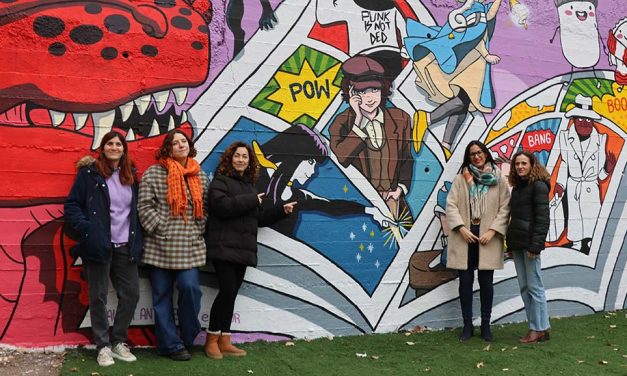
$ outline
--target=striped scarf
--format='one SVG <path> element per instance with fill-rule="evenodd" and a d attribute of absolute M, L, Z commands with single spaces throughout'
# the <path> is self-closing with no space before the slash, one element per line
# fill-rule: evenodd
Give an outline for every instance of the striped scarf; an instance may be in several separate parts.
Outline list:
<path fill-rule="evenodd" d="M 483 171 L 470 164 L 462 173 L 468 185 L 470 198 L 471 219 L 480 219 L 483 215 L 485 211 L 487 199 L 487 194 L 489 187 L 497 184 L 499 172 L 497 167 L 492 164 L 486 164 Z"/>
<path fill-rule="evenodd" d="M 170 207 L 172 217 L 182 216 L 186 224 L 187 222 L 187 214 L 188 204 L 186 182 L 190 192 L 193 206 L 193 214 L 195 219 L 202 219 L 204 215 L 203 210 L 203 199 L 202 195 L 203 189 L 200 177 L 198 175 L 201 169 L 197 161 L 190 157 L 187 158 L 187 162 L 185 167 L 170 157 L 159 160 L 159 164 L 168 170 L 167 184 L 168 188 L 167 195 L 167 201 Z"/>

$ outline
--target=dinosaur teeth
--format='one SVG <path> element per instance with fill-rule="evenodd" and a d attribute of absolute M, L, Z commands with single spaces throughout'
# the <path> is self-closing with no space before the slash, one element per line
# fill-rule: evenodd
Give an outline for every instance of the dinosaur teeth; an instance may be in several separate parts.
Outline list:
<path fill-rule="evenodd" d="M 134 104 L 136 105 L 139 112 L 139 115 L 144 115 L 144 114 L 149 106 L 151 101 L 151 96 L 149 95 L 145 95 L 143 96 L 138 98 L 134 100 Z"/>
<path fill-rule="evenodd" d="M 126 141 L 133 141 L 135 140 L 135 136 L 134 132 L 132 128 L 129 128 L 128 133 L 127 131 L 126 138 L 125 136 Z"/>
<path fill-rule="evenodd" d="M 152 95 L 154 99 L 157 110 L 160 112 L 166 107 L 168 98 L 170 93 L 169 90 L 168 90 L 160 92 L 154 93 Z"/>
<path fill-rule="evenodd" d="M 182 110 L 180 123 L 181 125 L 187 122 L 188 120 L 188 118 L 187 111 L 183 111 Z"/>
<path fill-rule="evenodd" d="M 92 146 L 92 151 L 98 148 L 102 139 L 107 132 L 111 131 L 114 119 L 115 119 L 115 110 L 98 113 L 93 113 L 92 115 L 94 135 Z"/>
<path fill-rule="evenodd" d="M 75 125 L 75 130 L 77 131 L 83 128 L 84 127 L 89 116 L 89 114 L 83 113 L 74 113 L 72 115 Z"/>
<path fill-rule="evenodd" d="M 61 124 L 62 124 L 66 117 L 66 113 L 62 112 L 58 112 L 53 110 L 48 110 L 51 120 L 51 122 L 53 127 L 57 127 Z"/>
<path fill-rule="evenodd" d="M 160 134 L 160 130 L 159 125 L 156 119 L 154 119 L 152 123 L 152 124 L 148 137 L 156 136 Z"/>
<path fill-rule="evenodd" d="M 132 101 L 120 106 L 119 107 L 122 117 L 122 122 L 123 122 L 127 121 L 131 114 L 133 110 L 133 103 Z"/>
<path fill-rule="evenodd" d="M 176 89 L 172 89 L 176 102 L 177 106 L 183 104 L 186 98 L 188 93 L 188 89 L 186 88 L 174 88 Z"/>

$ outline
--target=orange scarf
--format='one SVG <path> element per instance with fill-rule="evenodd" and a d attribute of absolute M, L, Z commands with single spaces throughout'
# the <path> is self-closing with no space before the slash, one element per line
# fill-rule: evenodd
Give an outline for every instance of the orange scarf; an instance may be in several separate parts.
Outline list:
<path fill-rule="evenodd" d="M 170 157 L 159 160 L 159 164 L 168 170 L 167 184 L 168 186 L 167 199 L 173 217 L 182 216 L 187 224 L 187 214 L 188 204 L 185 179 L 187 178 L 187 185 L 191 194 L 193 209 L 193 214 L 196 219 L 202 219 L 204 215 L 203 210 L 202 183 L 198 175 L 201 169 L 199 163 L 192 158 L 188 157 L 186 167 L 177 162 Z"/>

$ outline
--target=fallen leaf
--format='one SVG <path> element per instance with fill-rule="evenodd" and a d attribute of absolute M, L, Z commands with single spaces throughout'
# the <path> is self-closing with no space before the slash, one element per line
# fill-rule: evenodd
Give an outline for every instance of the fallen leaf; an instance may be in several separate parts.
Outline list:
<path fill-rule="evenodd" d="M 254 373 L 253 372 L 253 371 L 254 370 L 250 369 L 246 371 L 250 374 Z"/>
<path fill-rule="evenodd" d="M 426 372 L 430 372 L 431 370 L 431 368 L 425 368 L 424 371 Z"/>
<path fill-rule="evenodd" d="M 410 336 L 412 333 L 411 332 L 407 332 L 406 331 L 405 336 Z"/>
<path fill-rule="evenodd" d="M 373 355 L 370 357 L 374 360 L 377 360 L 381 357 L 377 355 Z"/>
<path fill-rule="evenodd" d="M 600 360 L 599 363 L 599 364 L 606 365 L 608 364 L 608 361 L 604 360 Z"/>
<path fill-rule="evenodd" d="M 367 353 L 356 353 L 355 355 L 358 357 L 364 358 L 367 357 Z"/>
<path fill-rule="evenodd" d="M 98 376 L 101 375 L 97 372 L 93 372 L 92 371 L 91 376 Z"/>
<path fill-rule="evenodd" d="M 509 368 L 504 368 L 501 370 L 505 372 L 509 371 Z"/>
<path fill-rule="evenodd" d="M 329 341 L 333 341 L 334 339 L 334 337 L 332 336 L 327 336 L 327 338 Z"/>
<path fill-rule="evenodd" d="M 577 360 L 578 365 L 579 364 L 584 363 L 584 360 Z"/>
<path fill-rule="evenodd" d="M 614 351 L 618 351 L 620 349 L 617 348 L 613 348 Z"/>
<path fill-rule="evenodd" d="M 70 372 L 76 372 L 79 370 L 75 367 L 71 367 L 73 368 L 70 368 Z"/>
<path fill-rule="evenodd" d="M 627 354 L 621 355 L 623 356 L 623 358 L 627 358 Z"/>
<path fill-rule="evenodd" d="M 618 326 L 616 325 L 610 325 L 609 327 L 613 329 L 614 329 Z"/>
<path fill-rule="evenodd" d="M 515 346 L 510 349 L 512 350 L 516 350 L 517 348 L 517 346 Z"/>
<path fill-rule="evenodd" d="M 480 362 L 476 364 L 476 368 L 482 368 L 484 367 L 484 363 L 482 362 Z"/>
<path fill-rule="evenodd" d="M 594 336 L 587 336 L 586 339 L 593 339 L 596 337 Z"/>
<path fill-rule="evenodd" d="M 608 315 L 604 315 L 604 318 L 608 319 L 612 317 Z"/>
<path fill-rule="evenodd" d="M 416 343 L 412 342 L 409 341 L 405 343 L 410 346 L 416 345 L 414 344 Z"/>
<path fill-rule="evenodd" d="M 291 341 L 289 341 L 285 343 L 285 346 L 295 346 L 295 343 Z"/>
<path fill-rule="evenodd" d="M 616 312 L 608 312 L 608 314 L 612 316 L 616 316 Z"/>
<path fill-rule="evenodd" d="M 505 352 L 507 349 L 507 347 L 504 347 L 500 349 L 501 352 Z"/>
<path fill-rule="evenodd" d="M 410 332 L 415 333 L 422 333 L 427 331 L 429 330 L 425 327 L 420 325 L 418 325 L 416 326 L 410 330 Z"/>
<path fill-rule="evenodd" d="M 311 342 L 313 340 L 311 338 L 307 337 L 306 337 L 303 339 L 307 342 Z"/>
<path fill-rule="evenodd" d="M 489 352 L 490 350 L 491 345 L 489 343 L 484 349 L 483 347 L 483 351 Z"/>

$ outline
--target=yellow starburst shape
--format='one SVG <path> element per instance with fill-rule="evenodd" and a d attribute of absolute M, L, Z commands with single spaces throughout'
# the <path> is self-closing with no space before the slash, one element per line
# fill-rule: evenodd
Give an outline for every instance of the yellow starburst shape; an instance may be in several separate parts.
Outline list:
<path fill-rule="evenodd" d="M 341 66 L 340 62 L 319 75 L 316 75 L 308 61 L 305 59 L 300 71 L 296 74 L 280 71 L 275 74 L 274 78 L 280 86 L 279 89 L 266 98 L 282 105 L 278 115 L 281 119 L 291 123 L 298 119 L 304 115 L 308 115 L 317 121 L 340 90 L 333 82 Z"/>
<path fill-rule="evenodd" d="M 593 97 L 593 109 L 602 116 L 610 120 L 621 128 L 625 132 L 627 132 L 627 91 L 620 85 L 613 82 L 612 87 L 614 95 L 607 94 L 600 98 L 597 96 Z M 572 104 L 568 109 L 575 107 Z"/>

